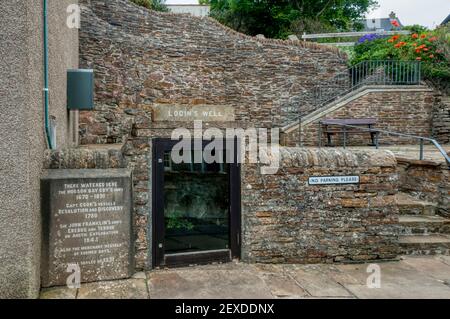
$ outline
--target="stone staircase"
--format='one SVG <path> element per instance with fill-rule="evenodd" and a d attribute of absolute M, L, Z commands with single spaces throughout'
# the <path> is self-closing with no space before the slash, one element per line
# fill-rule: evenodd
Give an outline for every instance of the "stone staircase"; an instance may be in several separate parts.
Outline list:
<path fill-rule="evenodd" d="M 407 255 L 428 255 L 441 254 L 450 255 L 450 219 L 436 215 L 436 205 L 429 202 L 419 200 L 405 193 L 399 193 L 397 196 L 397 202 L 399 210 L 399 236 L 400 254 Z"/>

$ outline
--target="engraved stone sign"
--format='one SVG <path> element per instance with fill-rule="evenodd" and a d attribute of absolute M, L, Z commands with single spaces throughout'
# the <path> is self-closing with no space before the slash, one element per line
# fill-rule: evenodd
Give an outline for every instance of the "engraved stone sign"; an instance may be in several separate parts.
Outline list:
<path fill-rule="evenodd" d="M 235 116 L 234 107 L 222 105 L 180 105 L 158 104 L 152 106 L 154 121 L 175 121 L 188 122 L 196 120 L 199 120 L 207 122 L 229 122 L 235 120 Z"/>
<path fill-rule="evenodd" d="M 131 277 L 133 270 L 133 250 L 131 234 L 131 210 L 132 206 L 131 183 L 131 173 L 124 169 L 109 169 L 105 170 L 48 170 L 41 181 L 43 225 L 42 286 L 46 287 L 70 284 L 76 284 L 77 277 L 84 282 L 118 279 Z"/>

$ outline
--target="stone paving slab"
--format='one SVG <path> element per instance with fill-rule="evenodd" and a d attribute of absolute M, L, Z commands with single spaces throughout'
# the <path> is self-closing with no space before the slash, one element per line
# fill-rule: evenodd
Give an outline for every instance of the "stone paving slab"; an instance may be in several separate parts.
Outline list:
<path fill-rule="evenodd" d="M 364 299 L 368 298 L 373 299 L 381 298 L 396 299 L 405 299 L 409 298 L 428 299 L 432 298 L 443 299 L 450 299 L 450 288 L 443 282 L 435 279 L 433 276 L 445 276 L 445 272 L 450 276 L 450 269 L 448 268 L 443 270 L 436 265 L 436 261 L 431 258 L 421 258 L 423 261 L 415 261 L 407 257 L 408 263 L 406 260 L 396 263 L 380 263 L 381 279 L 381 288 L 368 288 L 366 283 L 368 274 L 367 271 L 367 265 L 345 265 L 337 266 L 341 273 L 338 279 L 344 287 L 354 295 Z M 442 267 L 446 267 L 442 262 Z"/>
<path fill-rule="evenodd" d="M 200 266 L 195 268 L 153 271 L 148 273 L 148 283 L 151 299 L 158 299 L 162 298 L 173 299 L 201 299 L 205 298 L 220 299 L 240 299 L 250 297 L 256 299 L 262 299 L 273 298 L 269 288 L 265 283 L 251 267 L 248 269 L 227 269 L 213 269 Z"/>
<path fill-rule="evenodd" d="M 42 289 L 40 295 L 40 299 L 76 299 L 77 291 L 77 289 L 71 289 L 67 287 L 56 287 L 52 288 L 48 288 Z"/>
<path fill-rule="evenodd" d="M 381 288 L 368 288 L 366 282 L 370 273 L 367 272 L 368 264 L 299 265 L 254 265 L 235 262 L 231 263 L 172 269 L 156 270 L 145 273 L 141 272 L 134 275 L 133 279 L 83 284 L 79 290 L 62 287 L 42 289 L 41 298 L 49 299 L 60 298 L 99 299 L 110 298 L 157 299 L 200 299 L 204 298 L 219 299 L 260 299 L 283 298 L 297 299 L 310 298 L 387 298 L 391 299 L 412 298 L 439 298 L 450 299 L 450 256 L 425 256 L 415 257 L 403 256 L 399 262 L 378 262 L 381 273 Z"/>
<path fill-rule="evenodd" d="M 310 296 L 315 297 L 353 297 L 353 295 L 338 282 L 333 278 L 332 273 L 337 271 L 335 268 L 329 265 L 311 265 L 301 266 L 295 265 L 290 267 L 286 267 L 286 270 L 298 284 L 306 290 Z"/>
<path fill-rule="evenodd" d="M 129 279 L 127 280 L 123 280 L 100 282 L 84 284 L 78 289 L 77 299 L 149 299 L 148 291 L 145 279 Z"/>
<path fill-rule="evenodd" d="M 424 275 L 429 276 L 438 280 L 442 282 L 450 282 L 450 264 L 443 261 L 446 259 L 440 260 L 437 258 L 427 258 L 427 259 L 416 257 L 409 256 L 405 256 L 403 259 L 404 263 L 412 267 Z M 447 260 L 450 262 L 449 256 L 441 256 L 443 257 L 447 257 Z"/>

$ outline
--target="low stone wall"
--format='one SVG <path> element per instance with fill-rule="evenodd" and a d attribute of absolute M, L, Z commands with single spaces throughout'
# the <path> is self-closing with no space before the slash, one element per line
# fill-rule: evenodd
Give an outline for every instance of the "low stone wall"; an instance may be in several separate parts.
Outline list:
<path fill-rule="evenodd" d="M 389 152 L 354 152 L 331 150 L 309 150 L 298 148 L 281 148 L 281 167 L 277 175 L 261 175 L 257 165 L 245 165 L 243 169 L 242 192 L 243 222 L 243 260 L 250 262 L 273 263 L 324 263 L 350 261 L 364 261 L 395 258 L 397 254 L 397 238 L 395 226 L 398 222 L 398 211 L 395 201 L 398 179 L 395 156 Z M 336 185 L 308 186 L 308 178 L 312 176 L 328 176 L 330 175 L 360 175 L 360 185 Z"/>
<path fill-rule="evenodd" d="M 430 202 L 437 205 L 437 213 L 445 217 L 450 217 L 450 171 L 448 167 L 445 163 L 438 163 L 431 161 L 426 161 L 412 160 L 404 158 L 398 158 L 398 167 L 400 183 L 399 186 L 399 190 L 410 194 L 418 199 Z"/>

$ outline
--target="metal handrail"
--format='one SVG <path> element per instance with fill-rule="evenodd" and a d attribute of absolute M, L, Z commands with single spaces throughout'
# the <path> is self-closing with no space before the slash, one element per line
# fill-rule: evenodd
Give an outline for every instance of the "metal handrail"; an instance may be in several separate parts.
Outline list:
<path fill-rule="evenodd" d="M 343 136 L 343 147 L 346 148 L 347 140 L 347 136 L 345 128 L 352 128 L 371 133 L 376 133 L 375 144 L 376 149 L 379 149 L 379 136 L 381 133 L 389 135 L 398 136 L 407 138 L 418 139 L 420 142 L 420 148 L 419 159 L 424 161 L 424 142 L 427 141 L 432 143 L 439 151 L 446 161 L 450 169 L 450 158 L 446 152 L 443 148 L 435 139 L 431 138 L 414 135 L 402 133 L 379 129 L 373 128 L 366 128 L 358 126 L 336 123 L 331 124 L 333 125 L 340 126 L 344 128 Z M 322 147 L 322 122 L 319 122 L 319 147 Z"/>
<path fill-rule="evenodd" d="M 334 77 L 325 85 L 315 86 L 315 107 L 319 108 L 337 99 L 343 95 L 356 90 L 364 85 L 419 85 L 422 80 L 422 73 L 420 61 L 375 60 L 368 60 L 356 64 L 351 67 L 344 73 L 339 73 Z M 336 93 L 332 90 L 328 97 L 328 91 L 333 88 L 338 89 Z"/>
<path fill-rule="evenodd" d="M 306 41 L 308 39 L 316 39 L 331 38 L 354 37 L 358 37 L 366 35 L 374 34 L 379 35 L 407 35 L 411 34 L 411 31 L 406 30 L 386 31 L 378 31 L 374 30 L 376 31 L 368 31 L 352 32 L 330 33 L 312 34 L 308 34 L 304 33 L 301 38 Z"/>

